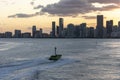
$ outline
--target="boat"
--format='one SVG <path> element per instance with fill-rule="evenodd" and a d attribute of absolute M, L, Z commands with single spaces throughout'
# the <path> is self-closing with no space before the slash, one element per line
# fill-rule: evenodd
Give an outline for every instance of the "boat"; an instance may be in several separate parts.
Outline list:
<path fill-rule="evenodd" d="M 56 61 L 60 59 L 61 59 L 62 55 L 60 54 L 56 54 L 56 50 L 57 48 L 55 46 L 55 54 L 50 56 L 49 59 L 49 60 Z"/>
<path fill-rule="evenodd" d="M 49 60 L 57 61 L 58 60 L 63 56 L 61 55 L 53 55 L 51 56 L 50 56 Z"/>

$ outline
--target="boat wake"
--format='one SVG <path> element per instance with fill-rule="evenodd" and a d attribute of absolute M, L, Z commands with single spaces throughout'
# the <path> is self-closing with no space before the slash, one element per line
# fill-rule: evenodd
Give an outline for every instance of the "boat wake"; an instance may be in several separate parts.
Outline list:
<path fill-rule="evenodd" d="M 63 58 L 65 59 L 61 59 L 57 61 L 50 61 L 46 59 L 41 59 L 29 60 L 13 63 L 8 64 L 4 65 L 1 65 L 0 68 L 0 80 L 35 80 L 31 78 L 35 78 L 32 76 L 37 73 L 38 72 L 39 72 L 52 68 L 61 66 L 67 64 L 75 62 L 76 61 L 71 59 L 65 58 L 67 59 Z"/>

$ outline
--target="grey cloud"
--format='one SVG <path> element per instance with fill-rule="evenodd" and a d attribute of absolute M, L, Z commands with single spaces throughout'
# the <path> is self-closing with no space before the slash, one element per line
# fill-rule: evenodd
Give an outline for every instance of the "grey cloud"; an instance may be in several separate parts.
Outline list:
<path fill-rule="evenodd" d="M 106 11 L 115 9 L 120 8 L 120 6 L 114 5 L 107 5 L 109 6 L 105 6 L 101 9 L 105 11 Z"/>
<path fill-rule="evenodd" d="M 51 15 L 52 16 L 68 16 L 75 17 L 79 15 L 80 14 L 84 14 L 96 11 L 108 11 L 114 9 L 120 8 L 118 4 L 119 4 L 119 0 L 60 0 L 59 2 L 54 4 L 50 4 L 44 7 L 41 5 L 37 5 L 39 6 L 34 7 L 34 9 L 41 9 L 41 11 L 39 12 L 37 12 L 33 14 L 20 14 L 22 13 L 8 16 L 10 18 L 26 18 L 33 17 L 39 15 L 44 15 L 46 13 Z M 104 6 L 100 8 L 101 7 L 96 7 L 93 5 L 91 4 L 94 3 L 97 2 L 101 4 L 101 3 L 105 4 L 109 4 L 111 5 Z M 36 0 L 32 0 L 31 4 L 33 5 L 35 1 Z M 110 3 L 114 3 L 117 5 L 112 4 Z M 88 18 L 87 16 L 86 18 Z"/>
<path fill-rule="evenodd" d="M 89 12 L 96 11 L 107 11 L 113 9 L 119 8 L 119 6 L 117 5 L 112 5 L 104 6 L 101 8 L 96 7 L 92 5 L 93 2 L 106 3 L 114 3 L 112 2 L 116 3 L 119 1 L 117 0 L 115 2 L 112 0 L 106 0 L 108 1 L 104 0 L 61 0 L 57 3 L 48 5 L 47 6 L 42 8 L 41 12 L 44 12 L 52 15 L 63 16 L 76 16 L 80 14 L 91 13 Z"/>
<path fill-rule="evenodd" d="M 35 12 L 37 13 L 29 14 L 20 13 L 8 16 L 8 18 L 28 18 L 40 15 L 45 15 L 45 13 L 41 12 Z"/>
<path fill-rule="evenodd" d="M 105 4 L 108 3 L 106 4 L 112 3 L 119 4 L 120 2 L 120 0 L 87 0 L 91 3 L 95 3 L 95 2 L 99 3 L 103 3 Z"/>
<path fill-rule="evenodd" d="M 42 8 L 41 12 L 42 10 L 42 12 L 46 12 L 53 15 L 65 16 L 78 15 L 79 13 L 83 14 L 87 12 L 88 12 L 92 11 L 88 9 L 93 8 L 95 7 L 89 3 L 85 0 L 61 0 L 60 2 L 53 4 L 47 5 L 46 7 Z"/>
<path fill-rule="evenodd" d="M 16 14 L 8 16 L 8 18 L 27 18 L 35 16 L 37 16 L 37 14 L 27 14 L 19 13 L 17 14 Z"/>
<path fill-rule="evenodd" d="M 39 6 L 34 7 L 34 9 L 39 9 L 44 7 L 41 5 L 37 5 Z"/>
<path fill-rule="evenodd" d="M 32 5 L 36 4 L 35 3 L 35 0 L 33 0 L 29 3 Z"/>
<path fill-rule="evenodd" d="M 85 19 L 96 19 L 96 16 L 81 16 Z M 104 17 L 105 19 L 107 18 L 105 17 Z"/>
<path fill-rule="evenodd" d="M 95 7 L 90 10 L 97 11 L 110 11 L 111 10 L 120 8 L 120 6 L 114 5 L 111 4 L 111 5 L 101 7 L 103 8 Z"/>
<path fill-rule="evenodd" d="M 30 2 L 31 5 L 34 5 L 34 2 Z"/>
<path fill-rule="evenodd" d="M 33 14 L 28 14 L 20 13 L 8 16 L 8 18 L 27 18 L 34 17 L 40 15 L 45 15 L 45 13 L 41 12 L 37 12 Z"/>
<path fill-rule="evenodd" d="M 88 19 L 96 19 L 96 16 L 82 16 L 83 18 Z"/>
<path fill-rule="evenodd" d="M 8 16 L 8 18 L 26 18 L 33 17 L 33 14 L 26 14 L 18 13 L 20 14 L 16 14 Z"/>

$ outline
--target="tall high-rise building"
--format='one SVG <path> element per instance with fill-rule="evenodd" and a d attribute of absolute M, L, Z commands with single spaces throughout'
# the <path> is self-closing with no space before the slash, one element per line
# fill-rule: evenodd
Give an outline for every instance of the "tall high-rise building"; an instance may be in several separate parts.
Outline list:
<path fill-rule="evenodd" d="M 32 29 L 32 37 L 35 38 L 36 30 L 36 26 L 33 26 Z"/>
<path fill-rule="evenodd" d="M 118 23 L 118 27 L 120 27 L 120 20 Z"/>
<path fill-rule="evenodd" d="M 44 37 L 41 35 L 43 35 L 43 31 L 41 27 L 40 30 L 40 38 Z"/>
<path fill-rule="evenodd" d="M 59 26 L 57 26 L 56 29 L 56 36 L 59 37 Z"/>
<path fill-rule="evenodd" d="M 59 37 L 62 37 L 62 33 L 64 26 L 64 19 L 63 18 L 59 18 Z"/>
<path fill-rule="evenodd" d="M 56 29 L 55 31 L 56 27 L 55 29 L 56 25 L 54 21 L 52 23 L 52 37 L 56 37 Z"/>
<path fill-rule="evenodd" d="M 118 21 L 118 31 L 120 31 L 120 21 Z"/>
<path fill-rule="evenodd" d="M 99 38 L 103 38 L 104 33 L 103 28 L 103 17 L 104 19 L 103 15 L 97 15 L 97 20 L 96 33 L 96 37 Z"/>
<path fill-rule="evenodd" d="M 111 36 L 113 25 L 113 20 L 109 20 L 111 21 L 106 21 L 106 34 L 108 35 L 106 35 L 109 39 Z"/>

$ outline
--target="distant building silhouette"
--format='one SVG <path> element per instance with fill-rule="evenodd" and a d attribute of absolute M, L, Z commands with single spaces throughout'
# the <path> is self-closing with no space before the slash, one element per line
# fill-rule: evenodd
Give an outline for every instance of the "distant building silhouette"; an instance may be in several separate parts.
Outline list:
<path fill-rule="evenodd" d="M 5 32 L 5 38 L 12 38 L 12 32 Z"/>
<path fill-rule="evenodd" d="M 5 38 L 5 33 L 0 33 L 0 38 Z"/>
<path fill-rule="evenodd" d="M 112 29 L 114 31 L 112 32 L 117 32 L 118 30 L 118 26 L 116 25 L 114 25 Z"/>
<path fill-rule="evenodd" d="M 32 28 L 32 37 L 35 38 L 36 32 L 36 28 L 35 24 Z"/>
<path fill-rule="evenodd" d="M 31 38 L 31 33 L 27 32 L 26 33 L 22 33 L 22 38 Z"/>
<path fill-rule="evenodd" d="M 57 26 L 56 31 L 56 36 L 59 37 L 59 26 Z"/>
<path fill-rule="evenodd" d="M 80 25 L 68 24 L 64 29 L 64 20 L 63 18 L 59 18 L 58 26 L 56 26 L 56 22 L 53 21 L 52 23 L 52 27 L 50 28 L 52 28 L 50 34 L 46 33 L 43 33 L 43 29 L 41 27 L 38 31 L 36 27 L 37 26 L 32 26 L 32 33 L 27 32 L 23 33 L 21 33 L 21 30 L 16 30 L 15 29 L 14 34 L 12 37 L 12 32 L 8 32 L 10 31 L 4 33 L 0 33 L 0 38 L 52 38 L 50 37 L 55 38 L 120 38 L 120 22 L 119 20 L 118 25 L 113 25 L 113 20 L 106 21 L 106 27 L 103 26 L 104 20 L 104 16 L 102 15 L 97 15 L 97 23 L 96 28 L 92 27 L 87 27 L 87 23 L 81 23 Z"/>
<path fill-rule="evenodd" d="M 116 25 L 114 25 L 112 29 L 112 33 L 111 36 L 112 38 L 116 38 L 120 37 L 119 31 L 118 30 L 118 26 Z"/>
<path fill-rule="evenodd" d="M 44 37 L 43 36 L 43 31 L 41 27 L 40 29 L 40 38 Z"/>
<path fill-rule="evenodd" d="M 95 30 L 94 32 L 94 27 L 90 27 L 88 28 L 87 29 L 87 38 L 94 38 L 95 36 L 94 37 L 95 32 L 94 34 Z"/>
<path fill-rule="evenodd" d="M 111 21 L 106 21 L 106 34 L 107 38 L 110 38 L 111 36 L 113 25 L 113 20 L 109 20 Z"/>
<path fill-rule="evenodd" d="M 34 39 L 35 38 L 40 38 L 40 31 L 37 30 L 35 33 Z"/>
<path fill-rule="evenodd" d="M 14 37 L 17 38 L 21 38 L 21 30 L 15 30 L 15 32 Z"/>
<path fill-rule="evenodd" d="M 104 33 L 103 28 L 103 17 L 104 19 L 103 15 L 97 15 L 97 22 L 96 33 L 96 37 L 99 38 L 103 38 Z"/>
<path fill-rule="evenodd" d="M 62 37 L 65 38 L 67 37 L 67 28 L 64 28 L 62 32 Z"/>
<path fill-rule="evenodd" d="M 50 35 L 47 33 L 43 33 L 43 38 L 50 38 Z"/>
<path fill-rule="evenodd" d="M 120 27 L 120 21 L 118 21 L 118 27 Z"/>
<path fill-rule="evenodd" d="M 80 25 L 76 25 L 75 28 L 74 33 L 76 38 L 79 38 L 80 36 Z"/>
<path fill-rule="evenodd" d="M 71 38 L 75 37 L 74 34 L 74 29 L 75 31 L 74 24 L 68 24 L 67 27 L 67 38 Z"/>
<path fill-rule="evenodd" d="M 64 26 L 64 19 L 63 18 L 59 18 L 59 37 L 62 37 L 62 33 Z"/>
<path fill-rule="evenodd" d="M 52 37 L 55 38 L 56 36 L 56 25 L 54 21 L 52 23 Z"/>
<path fill-rule="evenodd" d="M 82 23 L 81 25 L 80 23 L 80 38 L 86 38 L 86 23 Z"/>

